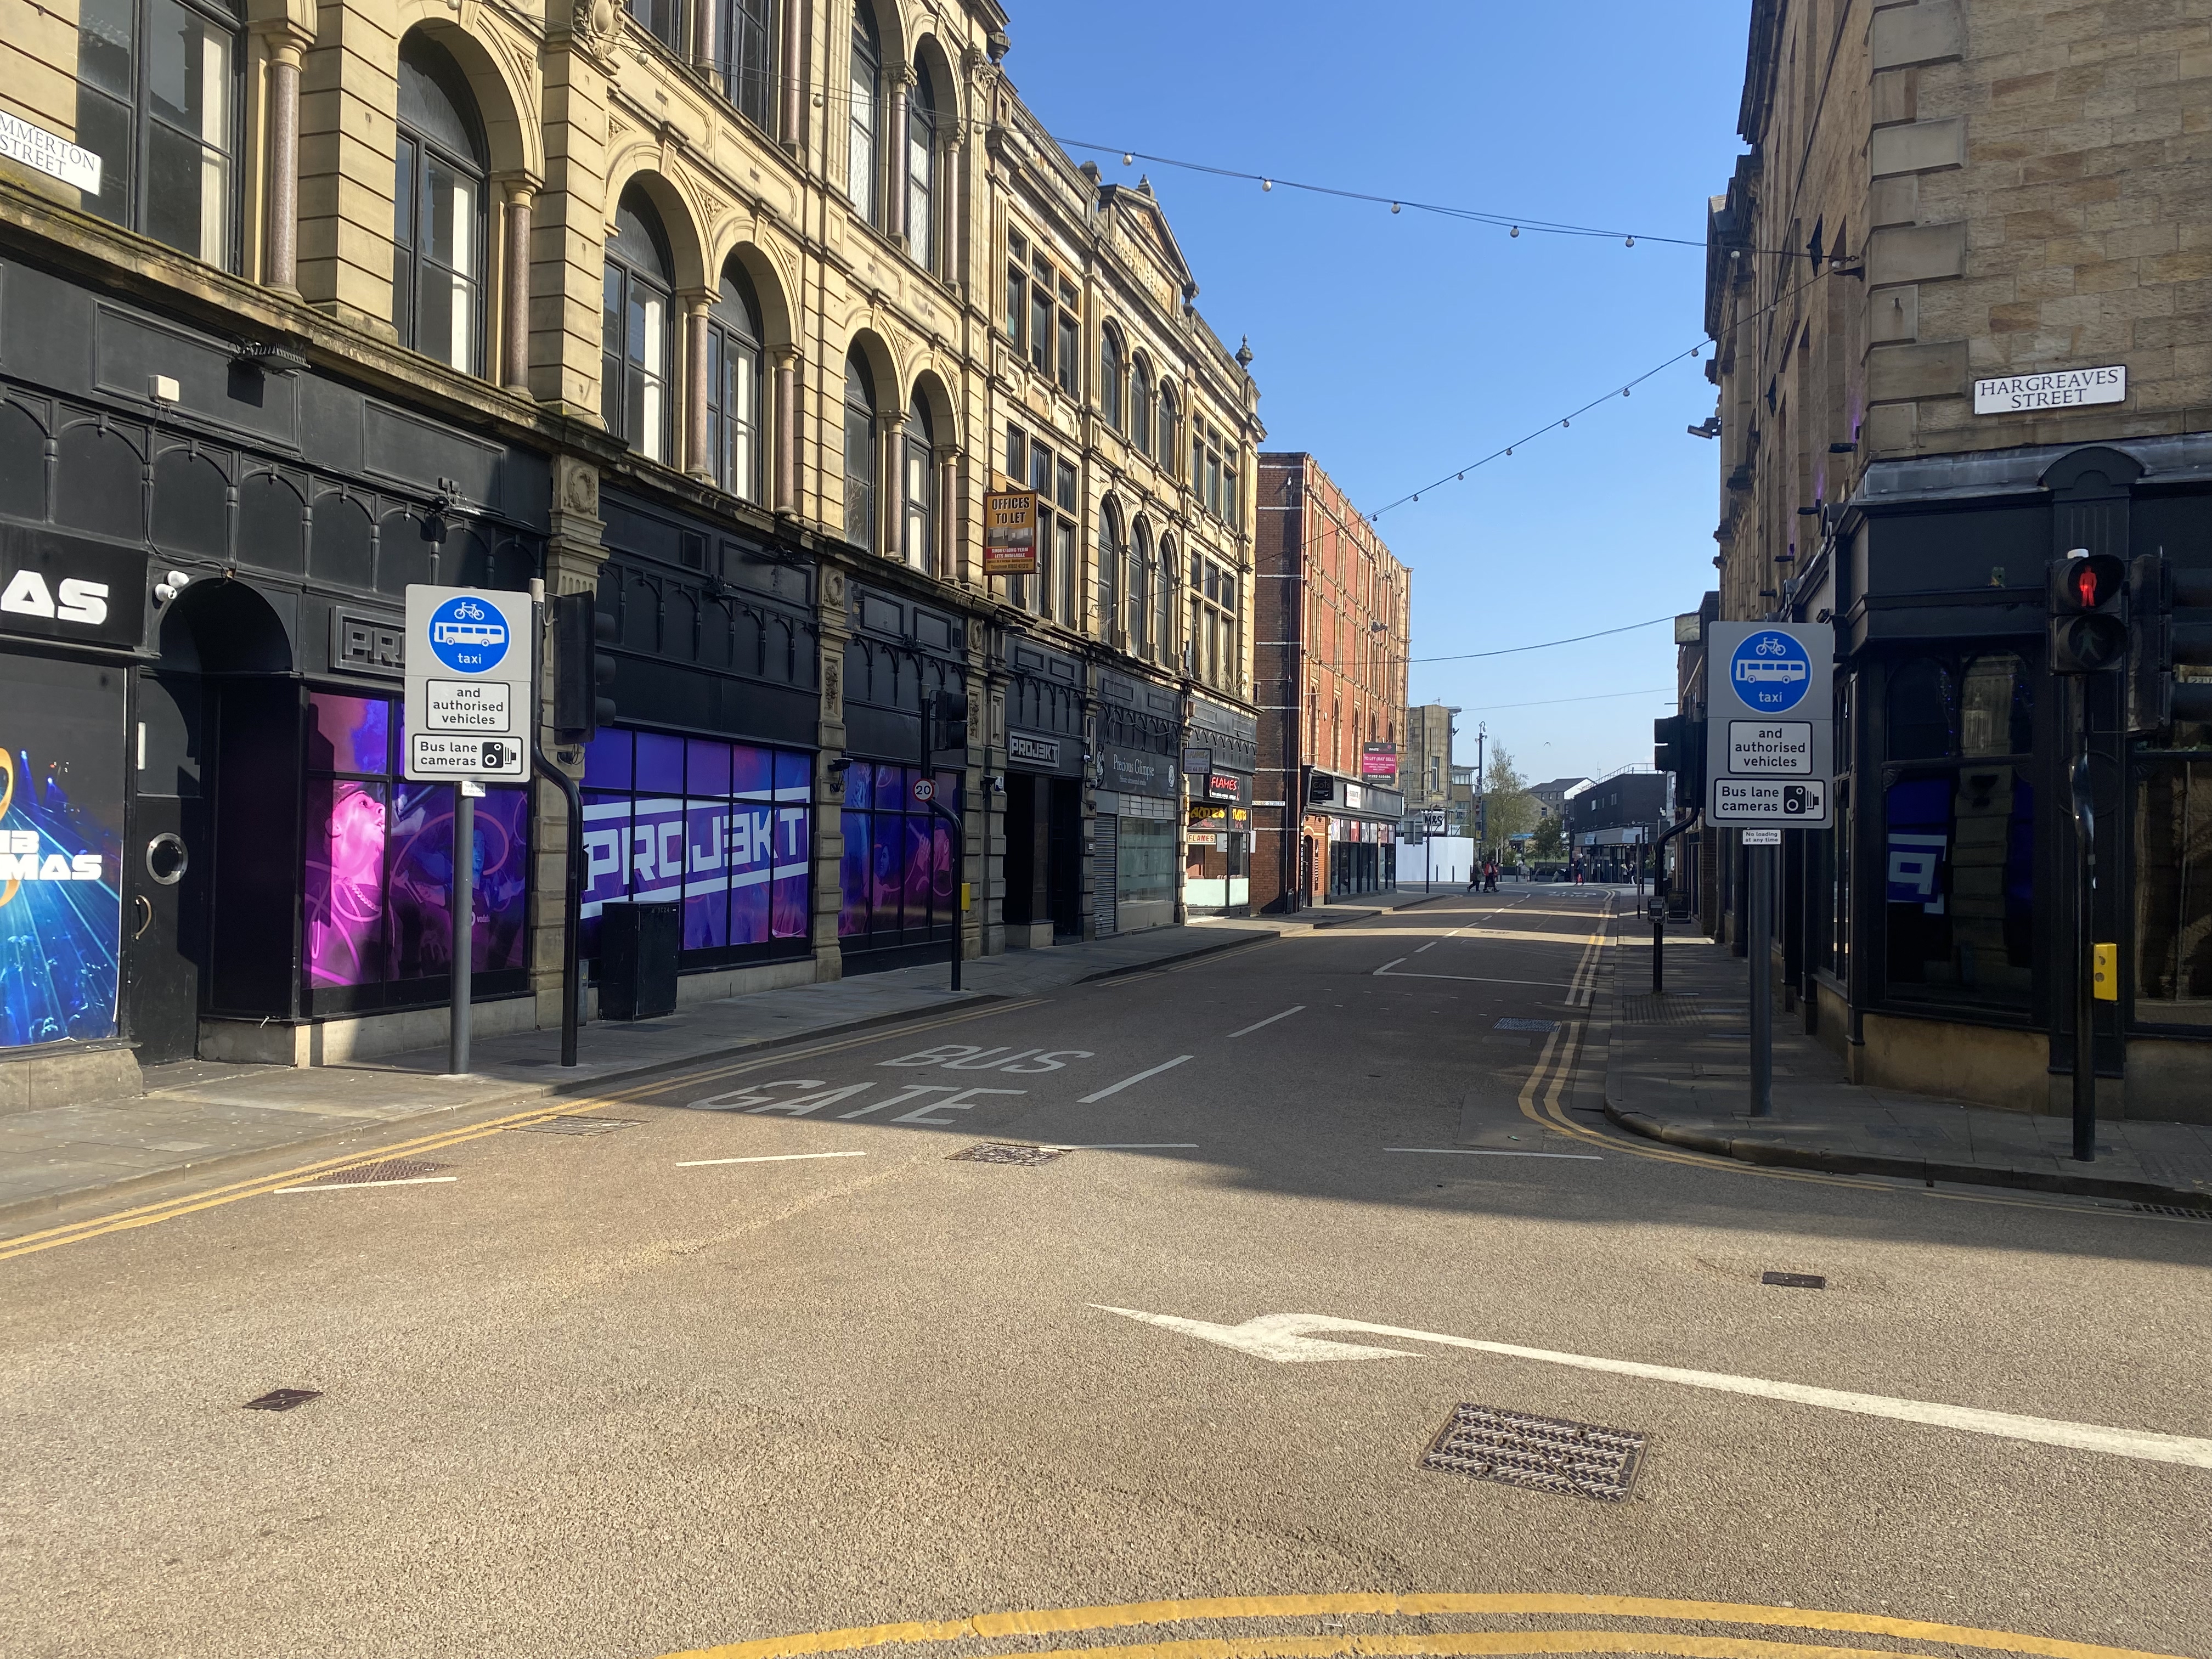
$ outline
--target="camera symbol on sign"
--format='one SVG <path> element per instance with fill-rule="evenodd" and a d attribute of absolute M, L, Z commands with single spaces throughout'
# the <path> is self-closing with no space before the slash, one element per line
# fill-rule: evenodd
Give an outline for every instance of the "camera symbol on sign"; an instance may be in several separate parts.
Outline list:
<path fill-rule="evenodd" d="M 1812 810 L 1810 793 L 1804 785 L 1786 785 L 1783 791 L 1783 811 L 1786 816 L 1802 816 Z"/>
<path fill-rule="evenodd" d="M 486 741 L 483 744 L 482 762 L 484 770 L 497 771 L 504 767 L 507 758 L 505 744 L 498 741 Z"/>

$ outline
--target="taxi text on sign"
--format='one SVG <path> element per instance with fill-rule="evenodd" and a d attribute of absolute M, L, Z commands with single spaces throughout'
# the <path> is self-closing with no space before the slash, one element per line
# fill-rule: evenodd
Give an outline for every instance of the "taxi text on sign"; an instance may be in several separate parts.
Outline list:
<path fill-rule="evenodd" d="M 1708 629 L 1708 822 L 1718 825 L 1825 828 L 1832 823 L 1833 630 L 1829 624 L 1715 623 Z"/>
<path fill-rule="evenodd" d="M 410 781 L 520 780 L 528 775 L 534 701 L 532 608 L 527 594 L 410 584 L 406 591 L 405 708 L 405 775 Z"/>

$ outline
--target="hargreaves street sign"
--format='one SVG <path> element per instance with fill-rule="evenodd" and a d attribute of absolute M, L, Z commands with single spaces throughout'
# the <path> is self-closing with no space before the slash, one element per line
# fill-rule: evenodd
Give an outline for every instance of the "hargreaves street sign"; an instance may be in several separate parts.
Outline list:
<path fill-rule="evenodd" d="M 1716 825 L 1826 828 L 1832 823 L 1832 629 L 1828 624 L 1714 623 L 1708 629 L 1707 821 Z"/>
<path fill-rule="evenodd" d="M 405 711 L 407 777 L 411 781 L 519 781 L 528 775 L 534 696 L 531 605 L 526 594 L 410 584 L 406 590 Z"/>

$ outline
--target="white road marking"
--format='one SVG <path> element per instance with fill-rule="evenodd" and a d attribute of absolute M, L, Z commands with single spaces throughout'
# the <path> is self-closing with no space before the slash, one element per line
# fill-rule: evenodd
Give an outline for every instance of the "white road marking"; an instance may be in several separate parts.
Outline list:
<path fill-rule="evenodd" d="M 950 1099 L 925 1103 L 910 1111 L 888 1121 L 894 1123 L 914 1123 L 927 1125 L 952 1125 L 957 1120 L 929 1115 L 933 1112 L 971 1109 L 977 1103 L 968 1098 L 971 1096 L 1020 1096 L 1028 1093 L 1023 1090 L 996 1089 L 976 1086 L 961 1090 Z"/>
<path fill-rule="evenodd" d="M 1073 1145 L 1060 1147 L 1060 1151 L 1085 1150 L 1197 1150 L 1199 1143 L 1107 1143 L 1103 1144 Z"/>
<path fill-rule="evenodd" d="M 1392 1147 L 1382 1149 L 1389 1153 L 1431 1153 L 1441 1155 L 1488 1156 L 1559 1158 L 1585 1161 L 1602 1161 L 1602 1154 L 1571 1154 L 1505 1149 L 1452 1148 L 1404 1148 Z"/>
<path fill-rule="evenodd" d="M 1174 1068 L 1194 1057 L 1189 1054 L 1183 1054 L 1081 1097 L 1078 1103 L 1095 1103 L 1133 1085 Z"/>
<path fill-rule="evenodd" d="M 1396 964 L 1392 963 L 1375 971 L 1375 976 L 1407 977 L 1526 986 L 1541 988 L 1574 989 L 1574 986 L 1570 982 L 1542 981 L 1519 979 L 1414 972 L 1401 973 L 1389 973 L 1388 969 Z"/>
<path fill-rule="evenodd" d="M 1287 1018 L 1303 1010 L 1307 1005 L 1295 1005 L 1283 1012 L 1228 1034 L 1228 1037 L 1232 1038 L 1246 1035 Z"/>
<path fill-rule="evenodd" d="M 275 1194 L 283 1194 L 364 1189 L 369 1188 L 436 1184 L 456 1182 L 459 1177 L 449 1176 L 307 1185 L 272 1189 Z"/>
<path fill-rule="evenodd" d="M 1413 1356 L 1405 1351 L 1334 1342 L 1304 1335 L 1311 1331 L 1346 1331 L 1432 1343 L 1488 1353 L 1861 1414 L 2120 1456 L 2212 1469 L 2212 1439 L 2126 1429 L 1819 1388 L 1784 1382 L 1555 1352 L 1317 1315 L 1290 1314 L 1263 1316 L 1231 1326 L 1091 1304 L 1099 1310 L 1189 1334 L 1281 1364 Z"/>
<path fill-rule="evenodd" d="M 878 1103 L 838 1115 L 841 1121 L 866 1116 L 895 1105 L 905 1105 L 931 1093 L 957 1094 L 960 1085 L 908 1085 L 901 1091 Z"/>
<path fill-rule="evenodd" d="M 682 1168 L 703 1167 L 772 1162 L 851 1158 L 868 1155 L 863 1151 L 841 1151 L 804 1154 L 768 1155 L 680 1162 L 674 1167 Z"/>
<path fill-rule="evenodd" d="M 1409 958 L 1402 956 L 1401 957 L 1393 959 L 1373 971 L 1375 975 L 1378 976 L 1387 974 L 1390 969 Z"/>
<path fill-rule="evenodd" d="M 1419 954 L 1423 953 L 1434 947 L 1435 945 L 1441 941 L 1436 940 L 1432 940 L 1418 948 L 1414 954 Z"/>

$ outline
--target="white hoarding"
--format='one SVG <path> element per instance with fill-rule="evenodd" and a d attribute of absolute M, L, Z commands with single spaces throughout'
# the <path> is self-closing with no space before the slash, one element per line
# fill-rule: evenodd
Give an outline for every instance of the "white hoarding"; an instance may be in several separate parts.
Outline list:
<path fill-rule="evenodd" d="M 524 593 L 411 585 L 406 589 L 405 699 L 406 775 L 410 781 L 519 781 L 529 773 L 532 719 L 535 709 L 533 635 L 530 599 Z"/>

